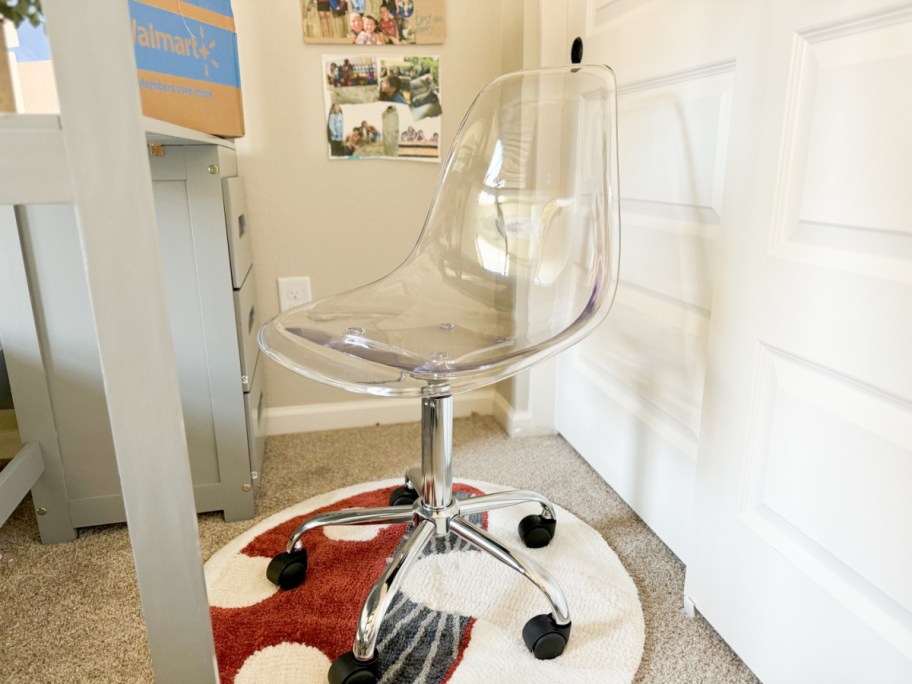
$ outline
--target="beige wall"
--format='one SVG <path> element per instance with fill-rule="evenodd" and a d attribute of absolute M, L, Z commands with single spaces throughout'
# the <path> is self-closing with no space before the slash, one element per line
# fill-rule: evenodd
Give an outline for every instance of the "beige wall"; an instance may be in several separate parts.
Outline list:
<path fill-rule="evenodd" d="M 300 9 L 295 1 L 234 0 L 247 135 L 238 141 L 239 173 L 247 180 L 248 218 L 253 231 L 259 310 L 262 321 L 278 313 L 276 277 L 310 275 L 314 297 L 327 296 L 379 278 L 399 264 L 413 246 L 426 213 L 441 165 L 402 161 L 328 161 L 321 75 L 321 54 L 345 53 L 345 46 L 303 44 Z M 444 108 L 442 142 L 446 150 L 465 111 L 477 91 L 494 76 L 522 65 L 522 0 L 448 0 L 447 5 L 447 37 L 444 45 L 402 48 L 403 53 L 439 54 L 441 62 L 441 100 Z M 263 357 L 271 407 L 348 400 L 356 397 L 295 375 Z"/>

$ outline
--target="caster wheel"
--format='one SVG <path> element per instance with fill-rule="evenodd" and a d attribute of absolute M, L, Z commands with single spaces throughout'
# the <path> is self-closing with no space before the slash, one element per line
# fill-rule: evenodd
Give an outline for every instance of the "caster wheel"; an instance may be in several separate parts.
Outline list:
<path fill-rule="evenodd" d="M 404 485 L 395 489 L 391 494 L 389 500 L 391 506 L 404 505 L 410 505 L 418 499 L 418 492 L 410 487 Z"/>
<path fill-rule="evenodd" d="M 556 520 L 552 519 L 547 519 L 540 515 L 530 515 L 523 518 L 518 525 L 518 532 L 523 541 L 528 548 L 539 548 L 547 546 L 554 537 L 556 529 Z"/>
<path fill-rule="evenodd" d="M 367 661 L 358 661 L 351 650 L 338 657 L 332 664 L 328 673 L 329 684 L 376 684 L 380 678 L 380 660 L 379 653 L 375 651 L 373 658 Z"/>
<path fill-rule="evenodd" d="M 537 659 L 546 660 L 556 658 L 562 654 L 569 639 L 572 624 L 557 625 L 552 614 L 546 615 L 542 614 L 534 617 L 527 622 L 523 629 L 522 633 L 525 644 Z"/>
<path fill-rule="evenodd" d="M 307 567 L 307 553 L 305 549 L 291 553 L 283 552 L 274 557 L 270 562 L 267 568 L 267 578 L 274 584 L 284 590 L 292 589 L 300 585 L 305 580 Z"/>

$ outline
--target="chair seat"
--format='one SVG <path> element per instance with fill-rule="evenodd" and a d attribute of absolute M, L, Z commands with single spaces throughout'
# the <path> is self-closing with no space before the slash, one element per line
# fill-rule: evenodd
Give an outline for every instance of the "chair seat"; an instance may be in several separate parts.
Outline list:
<path fill-rule="evenodd" d="M 553 316 L 528 321 L 517 315 L 512 298 L 499 304 L 496 290 L 466 287 L 465 281 L 430 285 L 416 293 L 413 278 L 393 276 L 370 285 L 281 313 L 260 335 L 261 346 L 270 356 L 301 375 L 355 392 L 391 396 L 440 396 L 471 390 L 503 379 L 570 344 L 575 330 L 582 327 L 588 319 L 578 311 L 555 311 Z M 562 321 L 572 315 L 576 320 Z"/>

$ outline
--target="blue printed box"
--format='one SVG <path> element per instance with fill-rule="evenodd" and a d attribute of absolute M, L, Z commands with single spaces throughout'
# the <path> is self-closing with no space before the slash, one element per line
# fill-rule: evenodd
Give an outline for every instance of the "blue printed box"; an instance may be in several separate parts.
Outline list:
<path fill-rule="evenodd" d="M 230 0 L 130 0 L 131 24 L 143 110 L 146 115 L 222 137 L 241 137 L 244 133 L 244 126 L 236 35 Z"/>
<path fill-rule="evenodd" d="M 244 135 L 244 125 L 238 63 L 237 43 L 230 0 L 130 0 L 131 28 L 143 111 L 145 115 L 218 136 L 234 138 Z M 25 22 L 17 31 L 18 44 L 13 43 L 10 50 L 17 77 L 14 83 L 22 112 L 59 112 L 50 53 L 43 27 L 33 28 Z"/>

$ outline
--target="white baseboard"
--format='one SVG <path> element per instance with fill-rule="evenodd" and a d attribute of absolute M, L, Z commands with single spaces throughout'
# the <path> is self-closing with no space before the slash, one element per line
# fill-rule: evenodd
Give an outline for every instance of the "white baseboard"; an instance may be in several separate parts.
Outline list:
<path fill-rule="evenodd" d="M 492 415 L 499 425 L 503 428 L 506 433 L 512 437 L 520 431 L 523 423 L 527 422 L 531 423 L 531 416 L 526 412 L 517 411 L 501 394 L 495 393 L 493 399 Z"/>
<path fill-rule="evenodd" d="M 338 402 L 281 407 L 266 409 L 266 436 L 303 432 L 371 426 L 378 424 L 390 424 L 419 421 L 421 413 L 421 401 L 416 398 L 394 398 L 373 397 L 366 399 Z M 464 417 L 473 414 L 492 415 L 496 394 L 492 388 L 484 388 L 454 396 L 453 409 L 454 417 Z"/>
<path fill-rule="evenodd" d="M 493 400 L 492 415 L 510 437 L 531 436 L 538 436 L 554 434 L 554 430 L 544 428 L 534 421 L 531 411 L 526 410 L 522 411 L 515 409 L 500 393 L 494 393 Z"/>

